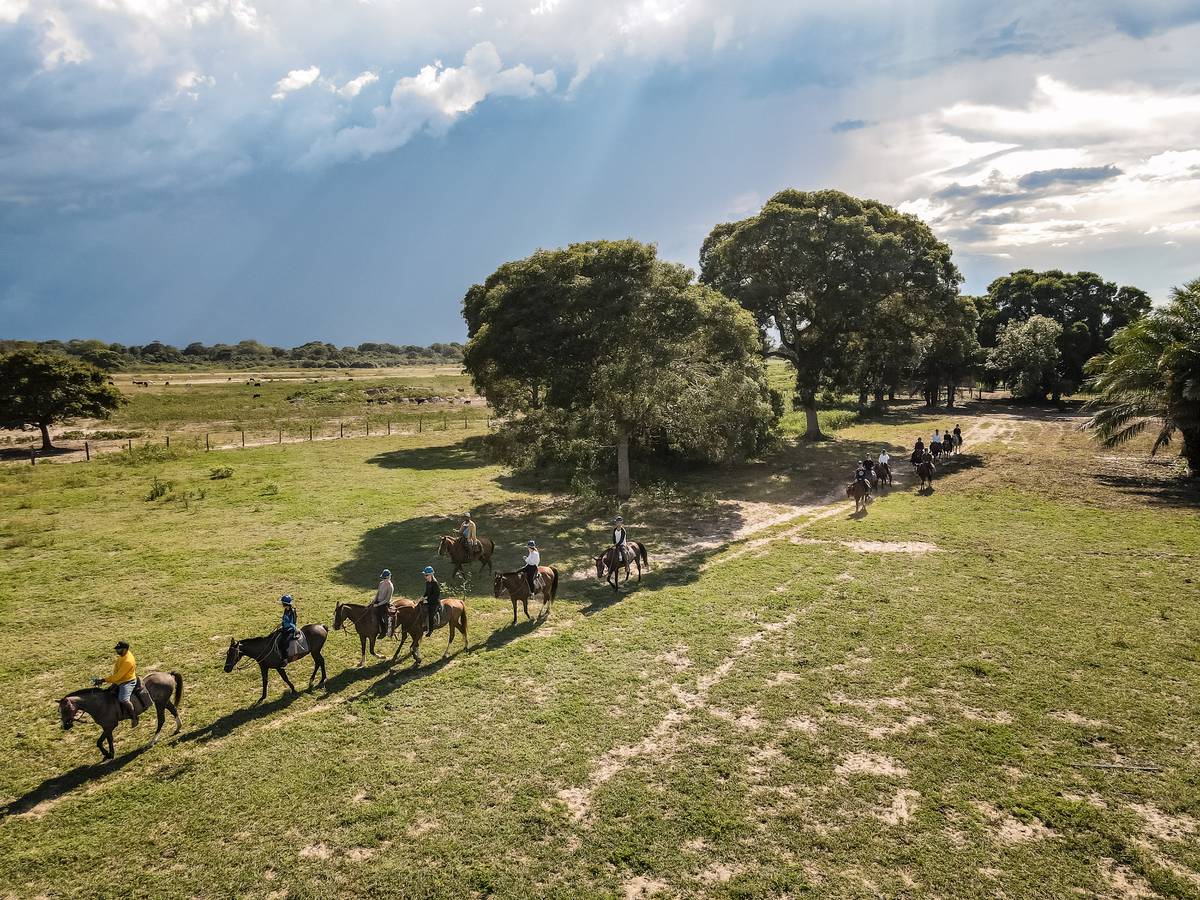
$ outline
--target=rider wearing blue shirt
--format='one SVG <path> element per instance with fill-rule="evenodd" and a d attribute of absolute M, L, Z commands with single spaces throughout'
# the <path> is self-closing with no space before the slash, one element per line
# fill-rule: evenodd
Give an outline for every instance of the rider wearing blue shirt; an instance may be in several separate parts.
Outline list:
<path fill-rule="evenodd" d="M 285 663 L 288 658 L 288 646 L 295 636 L 297 631 L 297 617 L 293 599 L 291 595 L 285 594 L 280 598 L 283 605 L 283 612 L 281 620 L 279 644 L 279 654 Z"/>

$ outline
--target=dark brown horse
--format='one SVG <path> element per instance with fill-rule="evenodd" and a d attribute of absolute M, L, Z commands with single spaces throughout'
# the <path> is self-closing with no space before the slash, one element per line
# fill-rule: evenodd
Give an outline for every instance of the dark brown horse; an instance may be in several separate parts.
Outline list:
<path fill-rule="evenodd" d="M 857 513 L 861 510 L 865 511 L 868 502 L 870 498 L 870 487 L 866 482 L 856 479 L 846 485 L 846 496 L 854 500 L 855 504 L 855 512 Z"/>
<path fill-rule="evenodd" d="M 361 647 L 359 669 L 364 666 L 368 643 L 372 657 L 383 659 L 383 655 L 376 652 L 375 646 L 377 638 L 385 636 L 380 632 L 378 615 L 373 605 L 367 605 L 351 603 L 338 603 L 335 608 L 334 630 L 342 630 L 346 621 L 352 622 L 359 638 Z"/>
<path fill-rule="evenodd" d="M 262 683 L 262 694 L 256 703 L 265 700 L 267 692 L 268 670 L 274 668 L 293 694 L 298 692 L 286 674 L 285 667 L 288 661 L 281 656 L 278 646 L 279 630 L 269 635 L 244 639 L 231 639 L 223 671 L 230 672 L 244 656 L 250 658 L 259 664 Z M 308 685 L 310 689 L 319 669 L 321 676 L 318 687 L 326 682 L 325 662 L 321 650 L 327 638 L 327 629 L 321 624 L 308 624 L 300 629 L 308 642 L 308 651 L 297 658 L 312 654 L 314 666 Z"/>
<path fill-rule="evenodd" d="M 401 635 L 400 642 L 392 658 L 393 663 L 399 659 L 406 639 L 412 642 L 410 651 L 414 659 L 414 668 L 422 665 L 419 650 L 421 641 L 425 636 L 427 620 L 427 604 L 404 598 L 393 598 L 391 615 L 394 632 Z M 448 657 L 457 630 L 462 634 L 464 649 L 468 649 L 468 618 L 464 600 L 443 597 L 441 615 L 433 630 L 448 626 L 448 643 L 442 658 Z"/>
<path fill-rule="evenodd" d="M 511 600 L 513 609 L 513 624 L 517 623 L 517 604 L 521 602 L 527 619 L 531 619 L 528 608 L 530 594 L 526 577 L 523 571 L 502 573 L 495 576 L 493 585 L 494 595 L 497 599 L 501 597 L 502 593 L 507 592 Z M 552 602 L 556 597 L 560 574 L 556 568 L 548 566 L 540 566 L 538 570 L 541 577 L 541 587 L 542 605 L 539 611 L 538 619 L 549 615 Z"/>
<path fill-rule="evenodd" d="M 920 490 L 932 490 L 933 482 L 934 466 L 932 462 L 928 460 L 924 460 L 917 465 L 916 469 L 920 479 Z"/>
<path fill-rule="evenodd" d="M 640 584 L 643 565 L 648 568 L 648 559 L 644 544 L 634 541 L 626 542 L 627 552 L 622 563 L 616 546 L 611 546 L 601 554 L 594 558 L 596 563 L 596 578 L 601 579 L 607 575 L 606 581 L 617 593 L 620 580 L 620 569 L 624 569 L 626 583 L 631 577 L 631 563 L 637 566 L 637 580 Z"/>
<path fill-rule="evenodd" d="M 81 714 L 88 714 L 102 729 L 102 734 L 96 744 L 105 759 L 112 760 L 115 755 L 113 732 L 121 720 L 125 717 L 113 691 L 101 688 L 87 688 L 66 696 L 58 701 L 63 730 L 70 730 Z M 166 673 L 156 672 L 145 676 L 141 680 L 155 707 L 157 718 L 157 727 L 149 746 L 154 746 L 158 740 L 165 721 L 165 712 L 169 712 L 175 717 L 176 727 L 173 734 L 178 734 L 182 726 L 178 708 L 183 694 L 183 677 L 177 672 Z"/>
<path fill-rule="evenodd" d="M 875 470 L 880 484 L 891 486 L 893 482 L 889 463 L 876 463 Z"/>
<path fill-rule="evenodd" d="M 464 540 L 460 537 L 444 535 L 439 540 L 438 556 L 448 556 L 454 565 L 452 577 L 464 577 L 464 566 L 475 560 L 480 561 L 479 573 L 486 566 L 491 573 L 492 569 L 491 559 L 495 549 L 494 541 L 488 538 L 477 538 L 479 550 L 473 554 L 467 547 Z"/>

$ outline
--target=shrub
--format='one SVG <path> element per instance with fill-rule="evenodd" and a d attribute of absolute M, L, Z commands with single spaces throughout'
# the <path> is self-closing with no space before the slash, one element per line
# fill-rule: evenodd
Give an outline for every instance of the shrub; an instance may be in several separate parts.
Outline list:
<path fill-rule="evenodd" d="M 147 502 L 155 501 L 163 497 L 171 490 L 172 486 L 171 482 L 161 480 L 155 475 L 150 489 L 145 498 Z"/>
<path fill-rule="evenodd" d="M 218 480 L 230 478 L 233 474 L 233 468 L 226 466 L 214 468 L 210 471 L 210 480 Z"/>

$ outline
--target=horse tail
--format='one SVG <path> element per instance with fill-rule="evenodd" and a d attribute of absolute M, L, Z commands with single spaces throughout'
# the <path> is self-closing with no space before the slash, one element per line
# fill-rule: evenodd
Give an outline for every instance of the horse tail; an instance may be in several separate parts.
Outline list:
<path fill-rule="evenodd" d="M 640 541 L 637 545 L 639 552 L 640 557 L 643 564 L 648 567 L 648 558 L 646 549 L 644 545 Z"/>
<path fill-rule="evenodd" d="M 554 567 L 550 567 L 552 572 L 551 594 L 550 595 L 552 600 L 556 598 L 557 590 L 559 582 L 559 571 Z"/>
<path fill-rule="evenodd" d="M 178 708 L 183 694 L 184 682 L 182 675 L 172 670 L 171 675 L 175 683 L 173 703 Z"/>

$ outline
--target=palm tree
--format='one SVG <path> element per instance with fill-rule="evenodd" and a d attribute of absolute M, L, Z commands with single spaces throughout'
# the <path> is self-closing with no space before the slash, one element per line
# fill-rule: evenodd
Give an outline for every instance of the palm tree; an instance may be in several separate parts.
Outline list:
<path fill-rule="evenodd" d="M 1191 476 L 1200 477 L 1200 277 L 1174 290 L 1169 304 L 1115 332 L 1106 351 L 1088 362 L 1089 387 L 1099 395 L 1090 405 L 1098 409 L 1084 427 L 1095 431 L 1106 448 L 1120 445 L 1153 427 L 1157 429 L 1152 454 L 1170 445 L 1178 432 L 1182 439 L 1182 453 Z"/>

